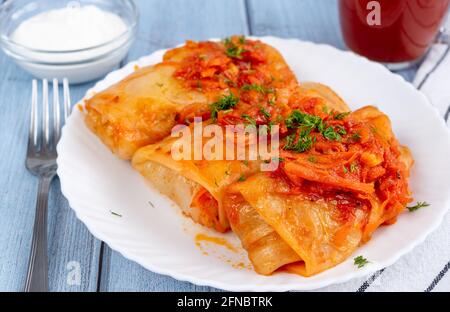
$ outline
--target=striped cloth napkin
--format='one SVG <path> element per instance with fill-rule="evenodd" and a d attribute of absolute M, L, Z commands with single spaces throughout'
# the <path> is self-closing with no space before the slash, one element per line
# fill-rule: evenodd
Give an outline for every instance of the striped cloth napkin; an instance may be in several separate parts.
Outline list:
<path fill-rule="evenodd" d="M 389 291 L 450 291 L 450 239 L 450 213 L 447 213 L 440 227 L 434 232 L 420 245 L 411 252 L 403 257 L 393 265 L 364 278 L 356 279 L 346 283 L 335 285 L 320 289 L 320 291 L 349 291 L 366 292 Z M 413 83 L 417 88 L 427 95 L 430 101 L 437 109 L 450 127 L 450 45 L 444 44 L 435 44 L 419 69 Z M 447 23 L 447 29 L 450 29 L 450 18 Z"/>

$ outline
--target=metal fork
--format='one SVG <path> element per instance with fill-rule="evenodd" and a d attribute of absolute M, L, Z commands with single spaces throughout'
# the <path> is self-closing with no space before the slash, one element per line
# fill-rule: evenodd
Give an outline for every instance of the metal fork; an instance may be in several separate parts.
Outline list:
<path fill-rule="evenodd" d="M 33 174 L 37 176 L 39 180 L 34 227 L 27 277 L 25 288 L 25 292 L 44 292 L 48 291 L 48 267 L 47 244 L 47 214 L 48 196 L 51 183 L 56 174 L 57 167 L 56 160 L 57 156 L 56 147 L 61 135 L 61 129 L 70 113 L 71 106 L 68 80 L 64 78 L 63 85 L 63 109 L 61 117 L 61 111 L 59 97 L 59 87 L 58 80 L 53 79 L 53 118 L 50 117 L 50 107 L 48 82 L 45 78 L 42 83 L 42 99 L 41 112 L 42 119 L 39 123 L 38 84 L 37 80 L 33 80 L 32 85 L 32 94 L 31 117 L 26 162 L 26 168 Z"/>

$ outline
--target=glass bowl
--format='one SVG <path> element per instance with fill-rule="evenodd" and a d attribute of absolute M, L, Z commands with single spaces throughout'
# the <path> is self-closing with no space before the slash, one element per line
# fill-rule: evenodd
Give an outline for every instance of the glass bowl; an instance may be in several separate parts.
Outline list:
<path fill-rule="evenodd" d="M 80 0 L 76 1 L 62 0 L 8 0 L 0 6 L 0 43 L 5 53 L 14 59 L 19 66 L 38 78 L 59 79 L 68 78 L 71 83 L 80 83 L 90 81 L 101 77 L 116 68 L 125 57 L 135 39 L 139 16 L 137 8 L 133 0 Z M 75 6 L 94 5 L 105 11 L 113 13 L 121 17 L 127 27 L 126 31 L 112 40 L 99 45 L 77 50 L 51 51 L 32 49 L 14 42 L 11 37 L 15 29 L 24 21 L 35 15 L 49 10 Z"/>

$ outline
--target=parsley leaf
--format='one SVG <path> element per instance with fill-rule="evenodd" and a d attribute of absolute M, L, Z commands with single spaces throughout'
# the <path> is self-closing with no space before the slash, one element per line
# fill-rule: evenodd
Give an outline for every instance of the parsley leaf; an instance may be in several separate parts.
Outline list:
<path fill-rule="evenodd" d="M 285 161 L 285 159 L 281 157 L 274 157 L 271 159 L 264 160 L 264 163 L 269 164 L 271 161 L 278 162 L 280 163 Z"/>
<path fill-rule="evenodd" d="M 298 110 L 294 110 L 285 120 L 286 127 L 289 129 L 301 129 L 300 138 L 295 142 L 295 137 L 287 136 L 287 144 L 285 145 L 285 149 L 292 150 L 299 152 L 303 152 L 311 148 L 312 144 L 314 143 L 314 139 L 310 135 L 311 131 L 317 130 L 317 132 L 321 133 L 324 138 L 331 141 L 342 141 L 342 135 L 348 134 L 343 126 L 338 126 L 336 131 L 333 126 L 328 126 L 323 119 L 318 116 L 303 113 Z"/>
<path fill-rule="evenodd" d="M 232 93 L 228 94 L 230 95 L 224 95 L 216 102 L 212 104 L 211 105 L 211 117 L 213 121 L 217 121 L 218 112 L 223 110 L 227 110 L 231 109 L 235 107 L 239 101 L 239 99 Z"/>
<path fill-rule="evenodd" d="M 251 125 L 256 127 L 256 123 L 255 119 L 254 119 L 250 116 L 246 114 L 242 115 L 241 117 L 244 119 Z"/>
<path fill-rule="evenodd" d="M 225 83 L 230 86 L 235 87 L 236 87 L 236 83 L 232 80 L 227 78 L 224 78 L 224 83 Z"/>
<path fill-rule="evenodd" d="M 337 120 L 342 120 L 350 114 L 350 112 L 346 112 L 342 113 L 339 113 L 334 116 L 334 119 Z"/>
<path fill-rule="evenodd" d="M 322 133 L 322 134 L 327 140 L 334 141 L 341 141 L 341 137 L 340 134 L 337 133 L 332 126 L 329 126 L 329 127 L 325 129 Z"/>
<path fill-rule="evenodd" d="M 361 137 L 361 135 L 357 132 L 355 133 L 353 133 L 350 139 L 351 142 L 356 142 L 360 141 Z"/>
<path fill-rule="evenodd" d="M 270 119 L 271 118 L 271 114 L 263 107 L 260 107 L 260 111 L 264 116 L 266 119 Z"/>
<path fill-rule="evenodd" d="M 241 87 L 241 90 L 246 91 L 256 91 L 260 93 L 265 94 L 274 93 L 274 89 L 268 88 L 264 86 L 256 84 L 246 84 Z"/>
<path fill-rule="evenodd" d="M 275 97 L 271 97 L 268 101 L 271 106 L 274 106 L 276 103 L 276 97 L 274 96 Z"/>
<path fill-rule="evenodd" d="M 239 182 L 243 182 L 246 181 L 246 178 L 242 173 L 238 180 Z"/>
<path fill-rule="evenodd" d="M 294 110 L 287 118 L 285 121 L 286 125 L 288 129 L 292 129 L 300 127 L 310 129 L 308 130 L 313 130 L 316 128 L 320 131 L 322 131 L 323 127 L 323 121 L 319 116 L 309 115 L 301 112 L 297 110 Z"/>
<path fill-rule="evenodd" d="M 120 217 L 122 217 L 122 215 L 113 211 L 110 210 L 110 213 L 115 216 Z"/>
<path fill-rule="evenodd" d="M 234 46 L 230 48 L 227 48 L 226 52 L 225 52 L 228 57 L 233 58 L 241 59 L 242 57 L 242 52 L 243 54 L 246 50 L 241 47 Z"/>
<path fill-rule="evenodd" d="M 337 125 L 337 130 L 338 134 L 342 135 L 346 135 L 347 133 L 347 132 L 344 127 L 339 125 L 338 127 Z"/>
<path fill-rule="evenodd" d="M 229 46 L 233 44 L 231 40 L 232 39 L 228 37 L 224 39 L 223 42 L 225 46 Z"/>
<path fill-rule="evenodd" d="M 410 211 L 408 212 L 413 212 L 419 210 L 421 208 L 430 206 L 431 205 L 426 202 L 420 202 L 420 201 L 414 206 L 408 207 L 406 208 Z"/>
<path fill-rule="evenodd" d="M 370 262 L 365 258 L 363 256 L 359 256 L 355 258 L 354 259 L 354 265 L 358 266 L 358 268 L 362 268 L 363 267 Z"/>
<path fill-rule="evenodd" d="M 231 39 L 229 38 L 227 38 L 223 41 L 226 48 L 225 53 L 228 57 L 233 58 L 241 59 L 242 57 L 242 53 L 246 52 L 246 51 L 243 47 L 235 45 Z M 242 41 L 240 37 L 239 41 L 242 45 L 243 43 Z M 245 44 L 245 40 L 244 38 L 244 42 Z"/>
<path fill-rule="evenodd" d="M 357 171 L 358 169 L 358 165 L 354 162 L 353 161 L 350 165 L 350 172 L 353 173 Z"/>
<path fill-rule="evenodd" d="M 301 153 L 311 149 L 311 148 L 313 144 L 313 138 L 309 135 L 310 131 L 302 131 L 299 136 L 299 137 L 296 142 L 296 137 L 297 137 L 296 133 L 290 134 L 292 135 L 287 136 L 287 141 L 285 146 L 284 147 L 285 150 L 290 150 Z"/>

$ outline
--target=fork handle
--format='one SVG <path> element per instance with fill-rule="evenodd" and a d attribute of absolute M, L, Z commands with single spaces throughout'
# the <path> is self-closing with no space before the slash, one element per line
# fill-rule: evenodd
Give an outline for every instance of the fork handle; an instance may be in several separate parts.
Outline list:
<path fill-rule="evenodd" d="M 48 198 L 50 186 L 55 174 L 51 172 L 51 174 L 44 175 L 39 178 L 38 194 L 37 196 L 36 211 L 31 249 L 28 268 L 27 278 L 25 288 L 26 292 L 48 292 L 48 266 L 47 243 L 47 216 Z"/>

